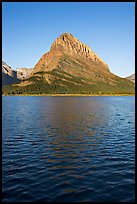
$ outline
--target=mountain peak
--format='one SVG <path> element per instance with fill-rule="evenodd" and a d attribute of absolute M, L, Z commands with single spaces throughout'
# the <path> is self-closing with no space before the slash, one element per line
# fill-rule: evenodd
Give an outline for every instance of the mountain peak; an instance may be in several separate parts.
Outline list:
<path fill-rule="evenodd" d="M 51 50 L 55 49 L 59 49 L 63 47 L 62 46 L 67 48 L 71 48 L 68 46 L 71 45 L 75 43 L 76 43 L 77 39 L 70 33 L 66 33 L 66 32 L 62 34 L 53 42 L 53 43 L 51 47 Z"/>
<path fill-rule="evenodd" d="M 57 39 L 62 39 L 63 41 L 67 38 L 69 40 L 73 40 L 77 38 L 70 33 L 65 32 L 61 34 Z"/>
<path fill-rule="evenodd" d="M 74 37 L 71 33 L 63 32 L 65 33 L 61 34 L 59 38 L 65 36 L 66 37 L 70 37 L 70 36 L 74 38 Z"/>
<path fill-rule="evenodd" d="M 70 33 L 63 33 L 54 41 L 51 47 L 50 51 L 60 51 L 61 53 L 63 52 L 70 55 L 76 55 L 85 58 L 87 60 L 91 60 L 95 62 L 96 63 L 102 63 L 109 69 L 107 64 L 97 55 L 92 51 L 90 47 L 80 41 L 74 36 Z"/>

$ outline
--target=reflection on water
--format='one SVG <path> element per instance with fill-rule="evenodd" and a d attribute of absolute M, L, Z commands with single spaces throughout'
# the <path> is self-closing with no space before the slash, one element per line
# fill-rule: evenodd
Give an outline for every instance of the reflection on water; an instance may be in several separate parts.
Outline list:
<path fill-rule="evenodd" d="M 134 149 L 135 123 L 134 110 L 135 108 L 134 97 L 3 97 L 3 181 L 3 201 L 25 201 L 68 201 L 72 202 L 83 201 L 134 201 Z"/>
<path fill-rule="evenodd" d="M 99 101 L 93 100 L 92 103 L 85 98 L 79 97 L 63 97 L 61 101 L 60 98 L 56 98 L 56 104 L 53 99 L 49 104 L 48 109 L 48 129 L 47 126 L 47 115 L 47 109 L 44 107 L 48 105 L 43 100 L 42 109 L 46 111 L 42 113 L 43 117 L 42 124 L 40 119 L 40 125 L 42 130 L 50 136 L 49 144 L 49 149 L 52 149 L 52 154 L 57 158 L 61 160 L 62 168 L 66 168 L 66 162 L 69 166 L 71 165 L 71 168 L 75 168 L 74 164 L 77 159 L 81 160 L 80 153 L 83 152 L 91 156 L 96 154 L 97 145 L 100 144 L 100 137 L 95 134 L 102 127 L 104 127 L 107 120 L 107 110 L 106 105 L 103 100 Z M 98 107 L 102 112 L 97 115 Z M 85 154 L 84 160 L 88 162 L 88 159 Z M 42 134 L 42 139 L 44 139 L 46 135 Z M 50 160 L 50 162 L 55 160 L 56 159 Z M 102 120 L 101 114 L 104 118 Z M 54 168 L 61 168 L 59 166 Z M 81 168 L 78 165 L 77 168 Z M 71 163 L 73 158 L 72 166 Z M 92 149 L 94 151 L 91 151 L 91 147 Z M 79 163 L 80 165 L 80 160 Z"/>

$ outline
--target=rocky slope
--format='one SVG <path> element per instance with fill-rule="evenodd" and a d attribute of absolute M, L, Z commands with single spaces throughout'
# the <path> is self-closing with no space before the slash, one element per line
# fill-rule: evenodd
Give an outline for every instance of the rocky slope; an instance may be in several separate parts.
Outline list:
<path fill-rule="evenodd" d="M 51 46 L 50 51 L 42 56 L 30 74 L 29 78 L 28 78 L 19 84 L 13 87 L 13 92 L 16 93 L 77 93 L 83 93 L 87 94 L 92 93 L 130 93 L 134 92 L 134 87 L 132 82 L 126 79 L 117 76 L 110 72 L 108 65 L 95 53 L 86 45 L 81 42 L 75 37 L 69 33 L 65 33 L 59 36 Z"/>
<path fill-rule="evenodd" d="M 32 68 L 19 68 L 15 70 L 14 70 L 4 62 L 2 60 L 2 86 L 3 86 L 11 84 L 19 83 L 22 80 L 24 80 L 28 78 L 32 70 Z"/>
<path fill-rule="evenodd" d="M 2 60 L 2 86 L 3 86 L 16 83 L 20 82 L 20 81 L 17 77 L 17 72 L 15 71 L 9 66 L 4 62 Z"/>
<path fill-rule="evenodd" d="M 18 68 L 16 69 L 17 73 L 17 78 L 21 80 L 27 79 L 32 71 L 32 68 Z"/>
<path fill-rule="evenodd" d="M 135 82 L 135 74 L 131 75 L 125 78 L 133 82 L 134 84 Z"/>

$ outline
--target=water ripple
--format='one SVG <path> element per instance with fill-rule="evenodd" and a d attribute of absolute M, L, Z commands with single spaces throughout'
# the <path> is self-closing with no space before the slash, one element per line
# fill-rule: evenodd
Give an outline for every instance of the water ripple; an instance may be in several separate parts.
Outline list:
<path fill-rule="evenodd" d="M 119 202 L 134 202 L 135 198 L 135 128 L 134 105 L 134 97 L 70 97 L 57 97 L 53 99 L 52 97 L 25 97 L 25 101 L 22 97 L 3 97 L 3 114 L 2 161 L 2 198 L 4 202 L 79 202 Z M 6 102 L 9 98 L 9 103 Z"/>

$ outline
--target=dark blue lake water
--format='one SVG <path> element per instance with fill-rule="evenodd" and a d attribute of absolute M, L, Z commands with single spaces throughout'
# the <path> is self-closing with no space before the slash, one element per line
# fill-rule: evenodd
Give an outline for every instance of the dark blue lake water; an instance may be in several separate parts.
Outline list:
<path fill-rule="evenodd" d="M 59 97 L 3 96 L 2 99 L 2 201 L 8 202 L 47 201 L 51 202 L 56 201 L 56 202 L 99 201 L 110 202 L 114 201 L 127 202 L 135 202 L 135 97 L 131 96 L 82 97 Z"/>

